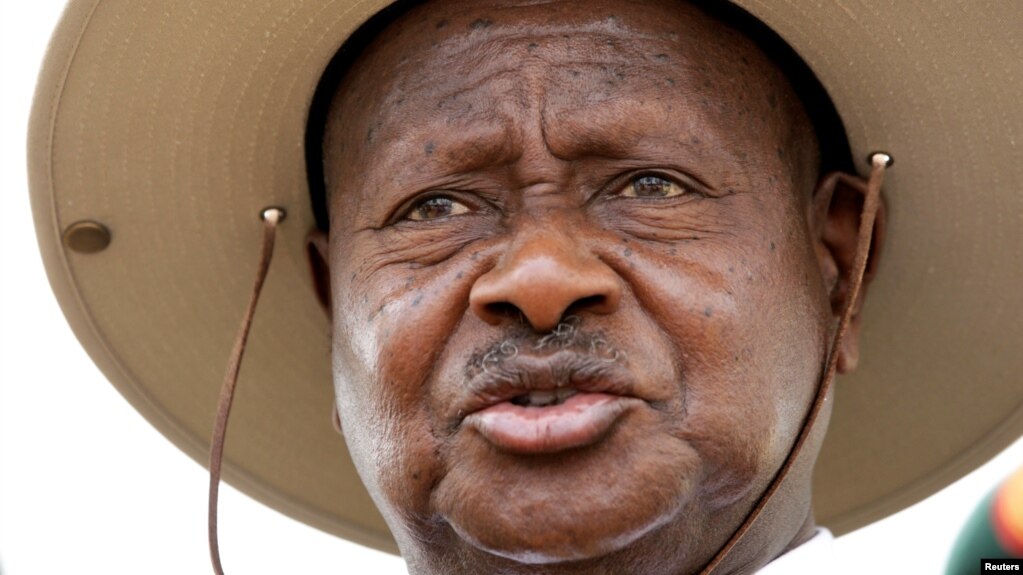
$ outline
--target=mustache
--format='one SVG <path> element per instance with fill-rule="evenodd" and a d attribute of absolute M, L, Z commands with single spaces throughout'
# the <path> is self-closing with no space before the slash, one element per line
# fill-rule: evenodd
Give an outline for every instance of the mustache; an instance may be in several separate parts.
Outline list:
<path fill-rule="evenodd" d="M 569 365 L 564 366 L 574 372 L 598 372 L 617 364 L 623 364 L 626 359 L 625 353 L 610 343 L 602 332 L 581 330 L 581 319 L 577 316 L 567 316 L 552 331 L 541 336 L 523 326 L 520 330 L 476 351 L 471 357 L 466 368 L 467 379 L 472 380 L 483 376 L 487 379 L 523 378 L 523 367 L 521 360 L 536 360 L 555 355 L 570 357 Z"/>

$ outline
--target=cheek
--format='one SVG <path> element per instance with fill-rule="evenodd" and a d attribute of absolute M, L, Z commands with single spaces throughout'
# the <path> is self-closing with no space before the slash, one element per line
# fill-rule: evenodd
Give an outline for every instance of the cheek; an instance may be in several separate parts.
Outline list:
<path fill-rule="evenodd" d="M 782 462 L 810 403 L 819 373 L 823 336 L 819 315 L 820 295 L 807 274 L 813 265 L 812 252 L 803 234 L 786 232 L 775 235 L 760 227 L 726 242 L 693 242 L 684 251 L 662 254 L 653 249 L 640 251 L 646 259 L 630 282 L 647 314 L 671 338 L 681 363 L 684 412 L 673 434 L 694 446 L 705 466 L 701 488 L 712 507 L 724 507 L 762 488 Z"/>
<path fill-rule="evenodd" d="M 783 461 L 802 423 L 819 381 L 826 340 L 821 308 L 826 302 L 810 274 L 815 267 L 809 242 L 798 226 L 791 226 L 778 233 L 763 232 L 751 243 L 740 266 L 732 266 L 730 289 L 735 293 L 736 309 L 721 325 L 719 348 L 728 349 L 731 356 L 716 357 L 710 368 L 729 375 L 725 384 L 728 391 L 713 398 L 715 409 L 729 412 L 738 424 L 733 431 L 731 456 L 736 458 L 732 468 L 737 477 L 756 478 L 756 483 L 765 484 Z"/>
<path fill-rule="evenodd" d="M 334 319 L 334 369 L 339 409 L 346 438 L 361 475 L 386 515 L 396 519 L 410 512 L 426 511 L 429 489 L 441 472 L 437 426 L 429 407 L 429 378 L 448 337 L 465 313 L 468 290 L 457 271 L 412 271 L 399 266 L 377 270 L 336 273 L 338 289 L 334 289 L 334 301 L 338 303 Z M 362 261 L 352 254 L 350 261 Z"/>

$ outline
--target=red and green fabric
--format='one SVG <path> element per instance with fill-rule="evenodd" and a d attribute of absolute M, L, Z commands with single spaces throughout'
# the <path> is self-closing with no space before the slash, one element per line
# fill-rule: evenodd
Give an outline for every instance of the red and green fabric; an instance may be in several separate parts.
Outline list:
<path fill-rule="evenodd" d="M 975 575 L 978 571 L 980 558 L 1023 558 L 1023 469 L 1021 469 L 985 498 L 964 526 L 954 546 L 947 566 L 946 575 Z"/>

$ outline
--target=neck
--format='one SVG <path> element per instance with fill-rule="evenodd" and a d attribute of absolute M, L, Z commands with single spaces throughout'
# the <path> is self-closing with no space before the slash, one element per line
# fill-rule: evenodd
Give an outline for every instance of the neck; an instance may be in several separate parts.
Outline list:
<path fill-rule="evenodd" d="M 811 503 L 812 497 L 811 481 L 813 469 L 830 420 L 833 397 L 833 390 L 829 390 L 818 418 L 807 438 L 805 447 L 794 460 L 790 472 L 767 503 L 748 531 L 719 565 L 712 571 L 713 575 L 742 575 L 754 573 L 771 561 L 804 543 L 814 536 L 816 525 Z"/>

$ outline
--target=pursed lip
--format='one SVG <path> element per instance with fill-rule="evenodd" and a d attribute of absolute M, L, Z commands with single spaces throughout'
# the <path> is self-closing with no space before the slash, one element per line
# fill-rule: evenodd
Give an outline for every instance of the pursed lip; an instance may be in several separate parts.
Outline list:
<path fill-rule="evenodd" d="M 552 391 L 562 389 L 571 389 L 581 394 L 590 393 L 643 399 L 637 392 L 637 382 L 628 368 L 616 358 L 603 358 L 573 350 L 561 350 L 554 353 L 541 356 L 533 355 L 517 355 L 487 369 L 482 368 L 469 382 L 464 398 L 456 402 L 453 423 L 456 429 L 470 415 L 535 391 Z"/>

